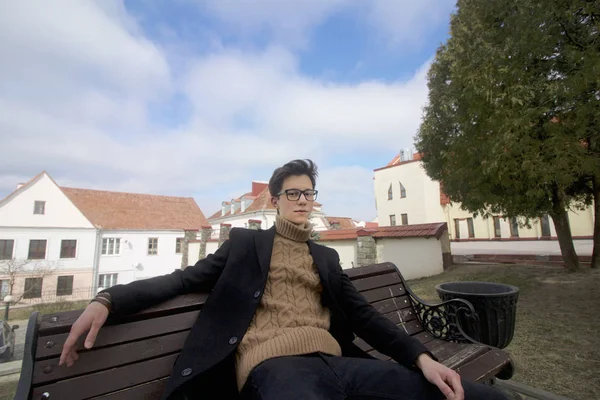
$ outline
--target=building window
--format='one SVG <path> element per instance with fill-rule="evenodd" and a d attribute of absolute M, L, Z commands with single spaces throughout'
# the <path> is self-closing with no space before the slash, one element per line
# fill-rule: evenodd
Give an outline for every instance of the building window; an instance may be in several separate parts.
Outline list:
<path fill-rule="evenodd" d="M 184 238 L 177 238 L 176 241 L 176 247 L 175 251 L 177 254 L 181 254 L 182 252 L 182 245 L 184 241 Z"/>
<path fill-rule="evenodd" d="M 75 258 L 76 256 L 76 252 L 77 240 L 62 240 L 61 243 L 61 248 L 60 257 L 61 259 L 68 258 Z"/>
<path fill-rule="evenodd" d="M 392 200 L 393 198 L 393 189 L 391 183 L 388 190 L 388 200 Z"/>
<path fill-rule="evenodd" d="M 454 219 L 455 233 L 455 239 L 460 239 L 460 220 L 458 219 Z"/>
<path fill-rule="evenodd" d="M 104 289 L 117 285 L 117 280 L 118 274 L 116 273 L 112 273 L 114 274 L 100 274 L 99 277 L 98 287 L 100 288 L 104 288 Z"/>
<path fill-rule="evenodd" d="M 402 224 L 402 225 L 406 225 L 410 224 L 408 222 L 408 215 L 406 214 L 401 214 Z"/>
<path fill-rule="evenodd" d="M 103 240 L 102 251 L 102 255 L 119 255 L 120 253 L 120 238 L 104 238 Z"/>
<path fill-rule="evenodd" d="M 0 260 L 9 260 L 13 258 L 14 243 L 14 239 L 3 239 L 1 240 L 0 241 Z"/>
<path fill-rule="evenodd" d="M 403 186 L 401 182 L 399 182 L 400 188 L 401 199 L 402 198 L 406 198 L 406 190 L 404 186 Z"/>
<path fill-rule="evenodd" d="M 473 218 L 467 218 L 468 232 L 469 238 L 473 238 L 475 237 L 474 226 Z"/>
<path fill-rule="evenodd" d="M 73 275 L 69 275 L 71 276 L 59 276 L 57 282 L 57 290 L 56 294 L 57 296 L 61 296 L 72 295 L 73 289 Z"/>
<path fill-rule="evenodd" d="M 389 216 L 390 220 L 390 226 L 395 226 L 396 224 L 396 217 L 395 215 L 391 215 Z"/>
<path fill-rule="evenodd" d="M 158 238 L 149 238 L 148 241 L 148 255 L 157 255 L 158 251 Z"/>
<path fill-rule="evenodd" d="M 519 230 L 517 218 L 511 218 L 510 221 L 510 229 L 511 237 L 519 237 Z"/>
<path fill-rule="evenodd" d="M 24 291 L 23 298 L 28 299 L 37 298 L 41 298 L 43 278 L 39 277 L 40 278 L 25 278 L 25 286 Z"/>
<path fill-rule="evenodd" d="M 45 201 L 35 201 L 34 204 L 34 214 L 39 215 L 44 215 L 45 213 Z"/>
<path fill-rule="evenodd" d="M 30 240 L 29 249 L 28 259 L 32 260 L 35 259 L 45 259 L 46 255 L 46 247 L 47 241 L 45 240 Z"/>
<path fill-rule="evenodd" d="M 2 298 L 2 300 L 5 296 L 10 294 L 10 280 L 6 279 L 4 280 L 0 280 L 0 298 Z"/>
<path fill-rule="evenodd" d="M 493 217 L 494 229 L 494 233 L 496 238 L 500 238 L 501 237 L 500 218 L 500 217 L 495 216 Z"/>
<path fill-rule="evenodd" d="M 548 215 L 545 215 L 540 218 L 540 220 L 542 233 L 542 237 L 550 237 L 551 235 L 550 223 Z"/>

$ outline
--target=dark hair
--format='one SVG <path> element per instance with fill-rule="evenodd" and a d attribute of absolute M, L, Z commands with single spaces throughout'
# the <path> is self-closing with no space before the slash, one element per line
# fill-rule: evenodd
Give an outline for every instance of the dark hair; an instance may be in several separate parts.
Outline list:
<path fill-rule="evenodd" d="M 312 160 L 306 159 L 308 160 L 293 160 L 278 168 L 274 171 L 269 183 L 269 190 L 272 196 L 277 196 L 277 194 L 281 192 L 284 180 L 291 176 L 296 176 L 307 175 L 310 179 L 314 189 L 316 185 L 316 178 L 318 175 L 317 166 Z"/>

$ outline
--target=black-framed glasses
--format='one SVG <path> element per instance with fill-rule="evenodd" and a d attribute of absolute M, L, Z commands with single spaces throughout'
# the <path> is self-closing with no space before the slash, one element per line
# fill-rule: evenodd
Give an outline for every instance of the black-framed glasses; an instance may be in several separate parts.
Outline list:
<path fill-rule="evenodd" d="M 311 202 L 316 200 L 318 194 L 317 190 L 308 189 L 306 190 L 292 189 L 288 189 L 278 193 L 278 197 L 284 193 L 289 201 L 298 201 L 303 194 L 306 200 Z"/>

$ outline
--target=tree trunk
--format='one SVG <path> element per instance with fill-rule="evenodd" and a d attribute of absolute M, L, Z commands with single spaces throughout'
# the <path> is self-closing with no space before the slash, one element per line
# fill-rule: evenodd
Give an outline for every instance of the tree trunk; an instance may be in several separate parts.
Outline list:
<path fill-rule="evenodd" d="M 558 193 L 558 188 L 553 188 L 552 195 L 553 211 L 551 215 L 553 219 L 562 255 L 567 271 L 571 272 L 575 272 L 579 270 L 579 261 L 574 246 L 570 226 L 568 214 L 562 195 Z"/>
<path fill-rule="evenodd" d="M 595 176 L 593 180 L 593 187 L 594 209 L 594 220 L 593 243 L 593 250 L 591 264 L 591 268 L 600 268 L 600 176 Z"/>

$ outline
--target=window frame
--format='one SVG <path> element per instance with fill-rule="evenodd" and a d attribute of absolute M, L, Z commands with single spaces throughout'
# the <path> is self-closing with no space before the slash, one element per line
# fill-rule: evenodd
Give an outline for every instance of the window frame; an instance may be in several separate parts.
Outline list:
<path fill-rule="evenodd" d="M 101 286 L 104 290 L 105 289 L 109 288 L 118 284 L 118 273 L 107 273 L 103 274 L 99 274 L 98 277 L 98 285 L 99 289 Z M 105 280 L 102 282 L 106 284 L 106 277 L 109 277 L 108 281 L 109 280 L 111 284 L 110 286 L 101 285 L 101 280 Z"/>
<path fill-rule="evenodd" d="M 390 201 L 388 200 L 393 200 L 393 185 L 390 183 L 388 191 L 388 196 L 387 200 Z"/>
<path fill-rule="evenodd" d="M 23 295 L 22 298 L 25 299 L 29 299 L 42 298 L 43 278 L 44 277 L 27 277 L 29 278 L 25 278 Z M 27 283 L 32 281 L 33 280 L 40 281 L 39 290 L 40 291 L 32 291 L 31 288 L 31 284 L 28 290 L 28 284 Z"/>
<path fill-rule="evenodd" d="M 396 222 L 396 215 L 394 214 L 390 214 L 392 215 L 389 215 L 390 222 L 390 226 L 397 226 L 396 224 L 397 220 Z"/>
<path fill-rule="evenodd" d="M 468 236 L 470 238 L 475 238 L 475 236 L 474 221 L 472 217 L 468 218 L 467 218 Z"/>
<path fill-rule="evenodd" d="M 118 256 L 122 253 L 120 253 L 121 245 L 121 237 L 105 237 L 103 239 L 101 253 L 102 256 Z M 113 242 L 112 248 L 113 252 L 111 253 L 108 252 L 111 239 Z M 118 248 L 118 252 L 114 250 Z M 105 246 L 105 242 L 106 240 L 106 244 Z"/>
<path fill-rule="evenodd" d="M 408 219 L 408 215 L 407 213 L 403 213 L 402 215 L 401 213 L 401 221 L 403 226 L 405 225 L 409 225 Z"/>
<path fill-rule="evenodd" d="M 69 296 L 73 294 L 74 275 L 62 275 L 57 277 L 56 296 Z M 61 287 L 60 282 L 61 282 L 61 278 L 70 278 L 70 288 L 68 285 L 66 290 L 63 289 L 61 292 Z M 65 291 L 67 292 L 69 293 L 65 293 Z"/>
<path fill-rule="evenodd" d="M 460 239 L 460 220 L 459 218 L 455 218 L 454 220 L 455 238 L 456 239 Z"/>
<path fill-rule="evenodd" d="M 519 236 L 519 230 L 518 221 L 516 217 L 514 217 L 509 219 L 510 232 L 511 238 L 518 238 Z"/>
<path fill-rule="evenodd" d="M 406 192 L 406 188 L 404 186 L 401 182 L 399 182 L 400 190 L 400 198 L 406 198 L 407 196 Z"/>
<path fill-rule="evenodd" d="M 149 237 L 148 240 L 147 251 L 147 255 L 149 256 L 153 256 L 158 255 L 158 237 Z"/>
<path fill-rule="evenodd" d="M 47 256 L 48 246 L 48 240 L 46 239 L 30 239 L 29 242 L 28 256 L 27 260 L 45 260 Z M 44 242 L 44 253 L 43 257 L 32 258 L 32 243 L 34 242 Z"/>
<path fill-rule="evenodd" d="M 501 238 L 502 236 L 502 234 L 500 222 L 500 217 L 498 216 L 493 216 L 494 233 L 494 237 L 497 238 Z"/>
<path fill-rule="evenodd" d="M 185 238 L 181 237 L 183 238 L 176 238 L 175 250 L 175 254 L 182 254 L 183 252 L 183 246 L 185 239 Z"/>
<path fill-rule="evenodd" d="M 0 239 L 0 260 L 9 260 L 13 259 L 14 255 L 15 245 L 15 239 Z M 4 257 L 3 255 L 8 254 L 4 251 L 8 248 L 7 244 L 11 241 L 11 246 L 10 257 Z"/>
<path fill-rule="evenodd" d="M 61 259 L 73 259 L 77 258 L 77 239 L 61 239 L 60 258 Z M 72 256 L 66 256 L 62 253 L 65 249 L 64 244 L 66 242 L 74 242 L 74 246 L 72 246 Z M 67 247 L 66 250 L 71 250 L 71 248 Z"/>
<path fill-rule="evenodd" d="M 34 207 L 33 214 L 36 215 L 45 215 L 45 209 L 46 201 L 38 200 L 34 200 Z"/>

